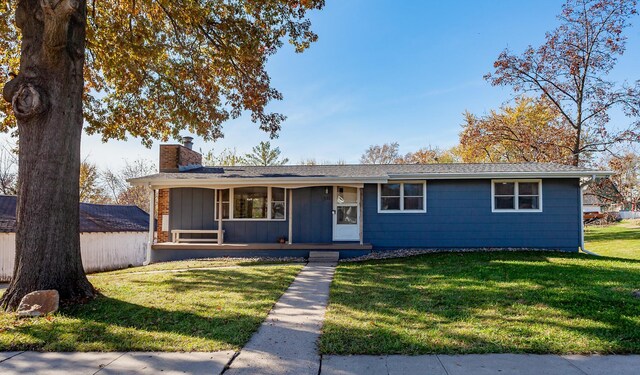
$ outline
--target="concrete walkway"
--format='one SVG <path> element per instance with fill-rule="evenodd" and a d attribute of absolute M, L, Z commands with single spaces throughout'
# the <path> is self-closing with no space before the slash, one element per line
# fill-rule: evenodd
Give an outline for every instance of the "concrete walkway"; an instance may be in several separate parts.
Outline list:
<path fill-rule="evenodd" d="M 320 360 L 317 345 L 329 296 L 329 289 L 335 270 L 335 264 L 310 263 L 305 266 L 285 293 L 276 304 L 258 331 L 231 364 L 225 375 L 254 374 L 289 374 L 302 375 L 306 374 L 315 375 L 319 374 Z"/>
<path fill-rule="evenodd" d="M 161 373 L 166 375 L 183 374 L 203 375 L 220 374 L 233 356 L 234 351 L 223 351 L 221 352 L 199 353 L 181 353 L 123 352 L 87 353 L 73 352 L 69 353 L 51 352 L 0 352 L 0 374 L 7 375 L 27 374 L 42 375 L 90 375 L 97 374 L 101 375 L 118 374 L 157 374 Z"/>
<path fill-rule="evenodd" d="M 394 355 L 388 356 L 324 356 L 322 362 L 322 375 L 397 375 L 408 374 L 443 375 L 464 375 L 468 374 L 481 375 L 507 375 L 511 374 L 528 375 L 640 375 L 640 355 L 586 356 L 572 355 L 566 356 L 546 355 L 510 354 L 487 354 L 483 355 L 439 355 L 405 356 Z"/>

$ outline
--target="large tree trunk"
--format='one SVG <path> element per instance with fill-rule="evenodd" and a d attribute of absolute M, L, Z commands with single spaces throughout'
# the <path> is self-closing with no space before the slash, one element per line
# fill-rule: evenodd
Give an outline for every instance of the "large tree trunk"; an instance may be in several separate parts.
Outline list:
<path fill-rule="evenodd" d="M 19 182 L 16 239 L 16 260 L 12 282 L 0 301 L 7 310 L 15 309 L 21 298 L 32 290 L 57 289 L 62 301 L 82 301 L 93 297 L 96 292 L 85 276 L 81 260 L 79 232 L 79 187 L 80 141 L 83 123 L 82 100 L 84 83 L 83 75 L 85 40 L 86 0 L 20 0 L 16 12 L 16 23 L 23 33 L 20 70 L 16 77 L 4 86 L 3 99 L 10 101 L 18 122 L 19 144 Z"/>

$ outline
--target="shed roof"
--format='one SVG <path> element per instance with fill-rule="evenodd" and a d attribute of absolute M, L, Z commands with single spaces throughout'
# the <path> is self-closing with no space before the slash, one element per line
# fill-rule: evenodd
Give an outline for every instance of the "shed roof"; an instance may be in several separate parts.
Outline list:
<path fill-rule="evenodd" d="M 80 232 L 84 233 L 93 232 L 143 232 L 148 230 L 149 220 L 149 215 L 137 206 L 119 205 L 109 205 L 80 203 Z M 17 196 L 10 196 L 0 195 L 0 232 L 15 232 Z"/>

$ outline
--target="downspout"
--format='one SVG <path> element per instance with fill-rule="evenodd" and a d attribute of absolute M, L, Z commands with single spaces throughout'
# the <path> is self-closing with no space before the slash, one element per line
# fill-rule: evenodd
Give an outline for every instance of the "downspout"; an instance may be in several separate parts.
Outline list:
<path fill-rule="evenodd" d="M 585 188 L 596 180 L 596 176 L 594 174 L 591 179 L 579 185 L 580 190 L 579 199 L 580 229 L 580 247 L 581 251 L 587 254 L 594 256 L 600 256 L 600 255 L 590 251 L 585 248 L 584 224 L 583 198 L 583 193 Z"/>

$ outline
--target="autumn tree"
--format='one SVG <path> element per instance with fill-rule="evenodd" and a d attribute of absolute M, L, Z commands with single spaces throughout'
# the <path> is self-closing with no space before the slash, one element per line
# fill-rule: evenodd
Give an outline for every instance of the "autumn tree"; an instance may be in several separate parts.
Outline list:
<path fill-rule="evenodd" d="M 102 204 L 111 202 L 102 185 L 101 174 L 96 164 L 89 161 L 85 158 L 81 163 L 80 167 L 79 184 L 79 196 L 80 202 L 89 203 L 95 203 Z"/>
<path fill-rule="evenodd" d="M 390 143 L 386 143 L 382 145 L 372 145 L 364 152 L 359 161 L 363 164 L 392 164 L 397 163 L 401 161 L 401 156 L 399 152 L 399 146 L 398 142 L 394 142 Z"/>
<path fill-rule="evenodd" d="M 608 188 L 606 182 L 596 185 L 593 190 L 597 195 L 607 200 L 622 204 L 625 209 L 632 210 L 637 210 L 640 203 L 640 156 L 631 150 L 627 150 L 620 155 L 612 155 L 605 159 L 606 168 L 614 172 L 610 179 L 615 189 Z"/>
<path fill-rule="evenodd" d="M 272 148 L 271 143 L 267 141 L 265 143 L 264 141 L 255 146 L 252 148 L 252 152 L 245 155 L 244 159 L 247 165 L 262 166 L 275 166 L 287 164 L 289 160 L 286 158 L 280 158 L 281 150 L 277 147 Z"/>
<path fill-rule="evenodd" d="M 558 112 L 556 108 L 543 99 L 534 99 L 526 97 L 518 98 L 514 106 L 505 105 L 498 110 L 494 110 L 484 116 L 477 116 L 469 112 L 465 113 L 465 121 L 460 135 L 459 154 L 464 162 L 555 162 L 569 164 L 573 163 L 573 129 Z"/>
<path fill-rule="evenodd" d="M 408 164 L 422 164 L 445 163 L 453 163 L 460 162 L 460 159 L 457 148 L 443 149 L 439 147 L 427 146 L 420 149 L 414 152 L 407 153 L 400 161 L 401 163 Z"/>
<path fill-rule="evenodd" d="M 236 148 L 225 148 L 219 153 L 215 153 L 213 149 L 203 155 L 203 164 L 210 166 L 231 166 L 246 165 L 247 161 L 245 157 L 238 154 Z"/>
<path fill-rule="evenodd" d="M 618 59 L 625 51 L 626 37 L 624 33 L 629 26 L 631 18 L 637 13 L 635 0 L 567 0 L 559 16 L 560 26 L 546 35 L 546 42 L 537 48 L 529 46 L 520 56 L 505 49 L 494 63 L 495 72 L 484 76 L 492 84 L 498 86 L 511 86 L 516 92 L 536 94 L 548 101 L 572 129 L 571 164 L 577 165 L 584 161 L 584 155 L 605 150 L 617 144 L 638 141 L 640 128 L 640 82 L 619 84 L 607 79 Z M 610 114 L 614 110 L 624 112 L 629 119 L 627 124 L 609 124 Z"/>
<path fill-rule="evenodd" d="M 185 128 L 209 141 L 221 137 L 223 122 L 247 112 L 263 131 L 275 136 L 285 116 L 265 110 L 268 103 L 282 96 L 272 85 L 265 69 L 268 59 L 288 40 L 299 53 L 317 39 L 306 16 L 308 10 L 322 8 L 324 0 L 227 1 L 223 0 L 187 1 L 155 0 L 92 1 L 87 8 L 87 0 L 0 0 L 0 68 L 3 75 L 10 73 L 12 78 L 3 88 L 3 130 L 16 126 L 19 137 L 19 182 L 14 276 L 0 303 L 8 309 L 14 309 L 25 294 L 38 289 L 57 289 L 63 302 L 83 301 L 93 297 L 96 293 L 84 274 L 80 255 L 78 225 L 79 204 L 80 140 L 84 120 L 88 134 L 100 133 L 105 140 L 138 137 L 148 146 L 154 139 L 178 138 Z"/>

